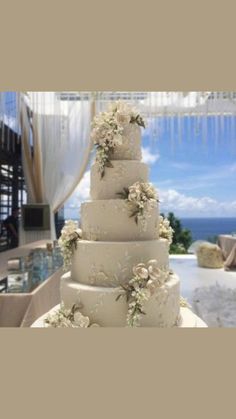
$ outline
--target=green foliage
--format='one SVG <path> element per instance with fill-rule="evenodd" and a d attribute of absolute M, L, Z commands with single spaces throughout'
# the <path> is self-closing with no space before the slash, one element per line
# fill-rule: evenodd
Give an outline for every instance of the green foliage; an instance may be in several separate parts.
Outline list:
<path fill-rule="evenodd" d="M 186 254 L 188 249 L 190 246 L 192 242 L 192 238 L 191 231 L 182 227 L 181 221 L 177 218 L 175 216 L 173 212 L 170 212 L 167 217 L 170 223 L 170 225 L 174 231 L 172 245 L 171 243 L 170 249 L 170 253 L 173 254 Z M 161 215 L 165 217 L 165 216 L 166 215 L 162 214 Z"/>

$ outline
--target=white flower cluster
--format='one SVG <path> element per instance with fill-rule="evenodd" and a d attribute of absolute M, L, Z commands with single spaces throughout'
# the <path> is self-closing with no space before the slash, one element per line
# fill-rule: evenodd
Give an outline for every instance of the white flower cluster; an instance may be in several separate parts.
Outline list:
<path fill-rule="evenodd" d="M 91 133 L 91 137 L 95 145 L 101 146 L 104 150 L 108 152 L 115 147 L 122 144 L 122 136 L 123 130 L 125 125 L 118 124 L 117 114 L 112 112 L 102 112 L 94 118 L 93 124 L 93 128 Z"/>
<path fill-rule="evenodd" d="M 129 187 L 127 191 L 127 200 L 131 208 L 131 216 L 134 217 L 136 223 L 140 222 L 142 226 L 143 230 L 145 230 L 147 221 L 147 217 L 149 212 L 154 206 L 158 200 L 158 196 L 157 192 L 151 183 L 145 183 L 137 182 Z"/>
<path fill-rule="evenodd" d="M 123 288 L 126 292 L 128 303 L 128 307 L 127 322 L 128 326 L 135 327 L 139 326 L 141 317 L 143 315 L 145 315 L 144 308 L 145 302 L 156 292 L 157 288 L 161 286 L 165 283 L 169 276 L 168 271 L 159 268 L 157 260 L 151 260 L 145 264 L 144 263 L 140 263 L 133 268 L 133 272 L 134 276 L 130 280 L 127 286 Z"/>
<path fill-rule="evenodd" d="M 108 112 L 103 112 L 95 117 L 92 124 L 91 139 L 97 147 L 96 159 L 99 164 L 99 168 L 102 178 L 105 172 L 105 167 L 112 167 L 110 160 L 110 156 L 116 147 L 122 145 L 122 135 L 125 127 L 132 123 L 137 123 L 137 124 L 145 127 L 144 121 L 137 111 L 131 108 L 130 106 L 123 102 L 117 102 L 109 106 Z"/>
<path fill-rule="evenodd" d="M 47 327 L 58 328 L 72 327 L 73 328 L 85 328 L 99 326 L 96 324 L 90 324 L 90 320 L 88 316 L 83 316 L 81 312 L 79 310 L 79 306 L 75 305 L 70 309 L 66 309 L 63 304 L 62 304 L 60 308 L 54 313 L 48 315 L 48 316 L 45 320 L 45 324 Z"/>
<path fill-rule="evenodd" d="M 115 113 L 116 115 L 117 120 L 118 124 L 124 127 L 126 126 L 130 123 L 136 123 L 136 124 L 145 128 L 146 124 L 146 122 L 140 114 L 138 110 L 132 106 L 125 102 L 119 101 L 112 103 L 109 107 L 109 111 Z"/>
<path fill-rule="evenodd" d="M 137 203 L 150 201 L 154 201 L 156 202 L 158 198 L 156 189 L 155 189 L 151 183 L 146 183 L 136 182 L 136 183 L 129 187 L 129 191 L 128 200 L 132 202 L 137 202 Z"/>
<path fill-rule="evenodd" d="M 64 270 L 68 270 L 70 266 L 73 253 L 76 248 L 77 244 L 77 241 L 82 238 L 82 233 L 81 229 L 78 228 L 78 223 L 75 221 L 71 220 L 67 220 L 61 232 L 61 235 L 58 241 L 59 245 L 61 248 L 63 256 L 64 264 Z"/>
<path fill-rule="evenodd" d="M 168 219 L 163 217 L 164 216 L 159 216 L 159 236 L 168 240 L 169 244 L 171 244 L 172 243 L 174 231 L 170 225 L 170 223 Z"/>
<path fill-rule="evenodd" d="M 70 327 L 74 328 L 83 327 L 88 327 L 90 322 L 88 317 L 83 316 L 79 311 L 75 311 L 73 314 L 71 309 L 65 309 L 63 305 L 62 305 L 59 310 L 54 313 L 51 314 L 46 318 L 45 323 L 48 327 L 57 328 Z"/>

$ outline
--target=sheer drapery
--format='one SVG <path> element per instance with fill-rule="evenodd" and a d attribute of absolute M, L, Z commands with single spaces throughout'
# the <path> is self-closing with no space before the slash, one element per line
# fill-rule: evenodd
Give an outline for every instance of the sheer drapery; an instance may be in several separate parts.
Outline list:
<path fill-rule="evenodd" d="M 86 169 L 88 162 L 92 145 L 90 139 L 90 129 L 93 106 L 91 99 L 86 100 L 74 101 L 64 98 L 62 101 L 58 92 L 28 92 L 28 97 L 22 96 L 21 108 L 22 142 L 23 157 L 26 182 L 31 202 L 46 203 L 50 204 L 52 220 L 53 220 L 53 215 L 64 203 L 74 190 L 80 181 Z M 51 226 L 55 225 L 52 221 Z M 54 230 L 52 234 L 54 237 Z"/>
<path fill-rule="evenodd" d="M 97 111 L 104 110 L 111 101 L 119 99 L 127 101 L 137 106 L 140 111 L 145 115 L 148 121 L 148 134 L 154 141 L 160 139 L 160 133 L 165 132 L 173 144 L 177 144 L 181 142 L 183 137 L 182 133 L 183 125 L 187 126 L 184 137 L 190 141 L 193 137 L 197 135 L 202 138 L 206 145 L 210 138 L 214 137 L 216 147 L 227 131 L 227 136 L 231 138 L 233 147 L 235 145 L 236 135 L 236 92 L 120 92 L 112 92 L 106 91 L 103 92 L 30 92 L 30 98 L 34 101 L 34 106 L 40 111 L 49 113 L 57 112 L 62 117 L 63 112 L 67 111 L 77 103 L 86 103 L 95 97 Z M 17 92 L 0 92 L 0 127 L 1 131 L 0 140 L 0 144 L 3 144 L 3 138 L 8 139 L 9 146 L 11 141 L 10 128 L 15 129 L 19 134 L 19 104 Z M 54 121 L 54 128 L 60 125 Z"/>

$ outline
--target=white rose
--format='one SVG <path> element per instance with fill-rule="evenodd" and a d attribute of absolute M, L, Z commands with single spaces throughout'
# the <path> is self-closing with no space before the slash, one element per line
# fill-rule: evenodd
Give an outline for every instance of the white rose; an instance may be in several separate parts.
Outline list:
<path fill-rule="evenodd" d="M 77 230 L 76 228 L 76 232 L 79 237 L 82 238 L 82 229 L 78 228 Z"/>
<path fill-rule="evenodd" d="M 136 192 L 134 191 L 133 191 L 129 193 L 128 198 L 129 201 L 137 201 L 138 200 L 138 196 Z"/>
<path fill-rule="evenodd" d="M 149 290 L 151 295 L 153 295 L 155 293 L 156 287 L 156 282 L 152 280 L 149 279 L 147 283 L 147 287 Z"/>
<path fill-rule="evenodd" d="M 141 186 L 144 193 L 148 199 L 157 199 L 157 193 L 154 187 L 149 183 L 142 183 Z"/>
<path fill-rule="evenodd" d="M 133 272 L 135 276 L 137 276 L 142 279 L 147 279 L 149 275 L 148 276 L 148 271 L 145 265 L 146 264 L 141 263 L 137 265 L 133 268 Z"/>
<path fill-rule="evenodd" d="M 74 322 L 78 327 L 82 327 L 87 328 L 89 325 L 90 321 L 88 317 L 84 316 L 78 311 L 76 313 L 75 311 L 74 318 Z"/>
<path fill-rule="evenodd" d="M 157 260 L 151 260 L 147 263 L 149 276 L 152 280 L 158 280 L 160 278 L 161 274 L 161 270 L 159 269 Z"/>
<path fill-rule="evenodd" d="M 141 192 L 140 185 L 139 183 L 135 183 L 135 184 L 129 187 L 129 194 L 128 199 L 131 201 L 140 201 L 141 199 Z"/>

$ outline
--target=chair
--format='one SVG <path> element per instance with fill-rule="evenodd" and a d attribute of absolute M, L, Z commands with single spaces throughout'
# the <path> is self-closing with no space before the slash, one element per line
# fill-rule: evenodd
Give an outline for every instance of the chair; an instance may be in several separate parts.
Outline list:
<path fill-rule="evenodd" d="M 209 243 L 203 243 L 198 246 L 196 253 L 197 255 L 198 266 L 206 268 L 211 268 L 215 269 L 222 268 L 224 263 L 224 260 L 222 251 L 218 245 Z"/>

